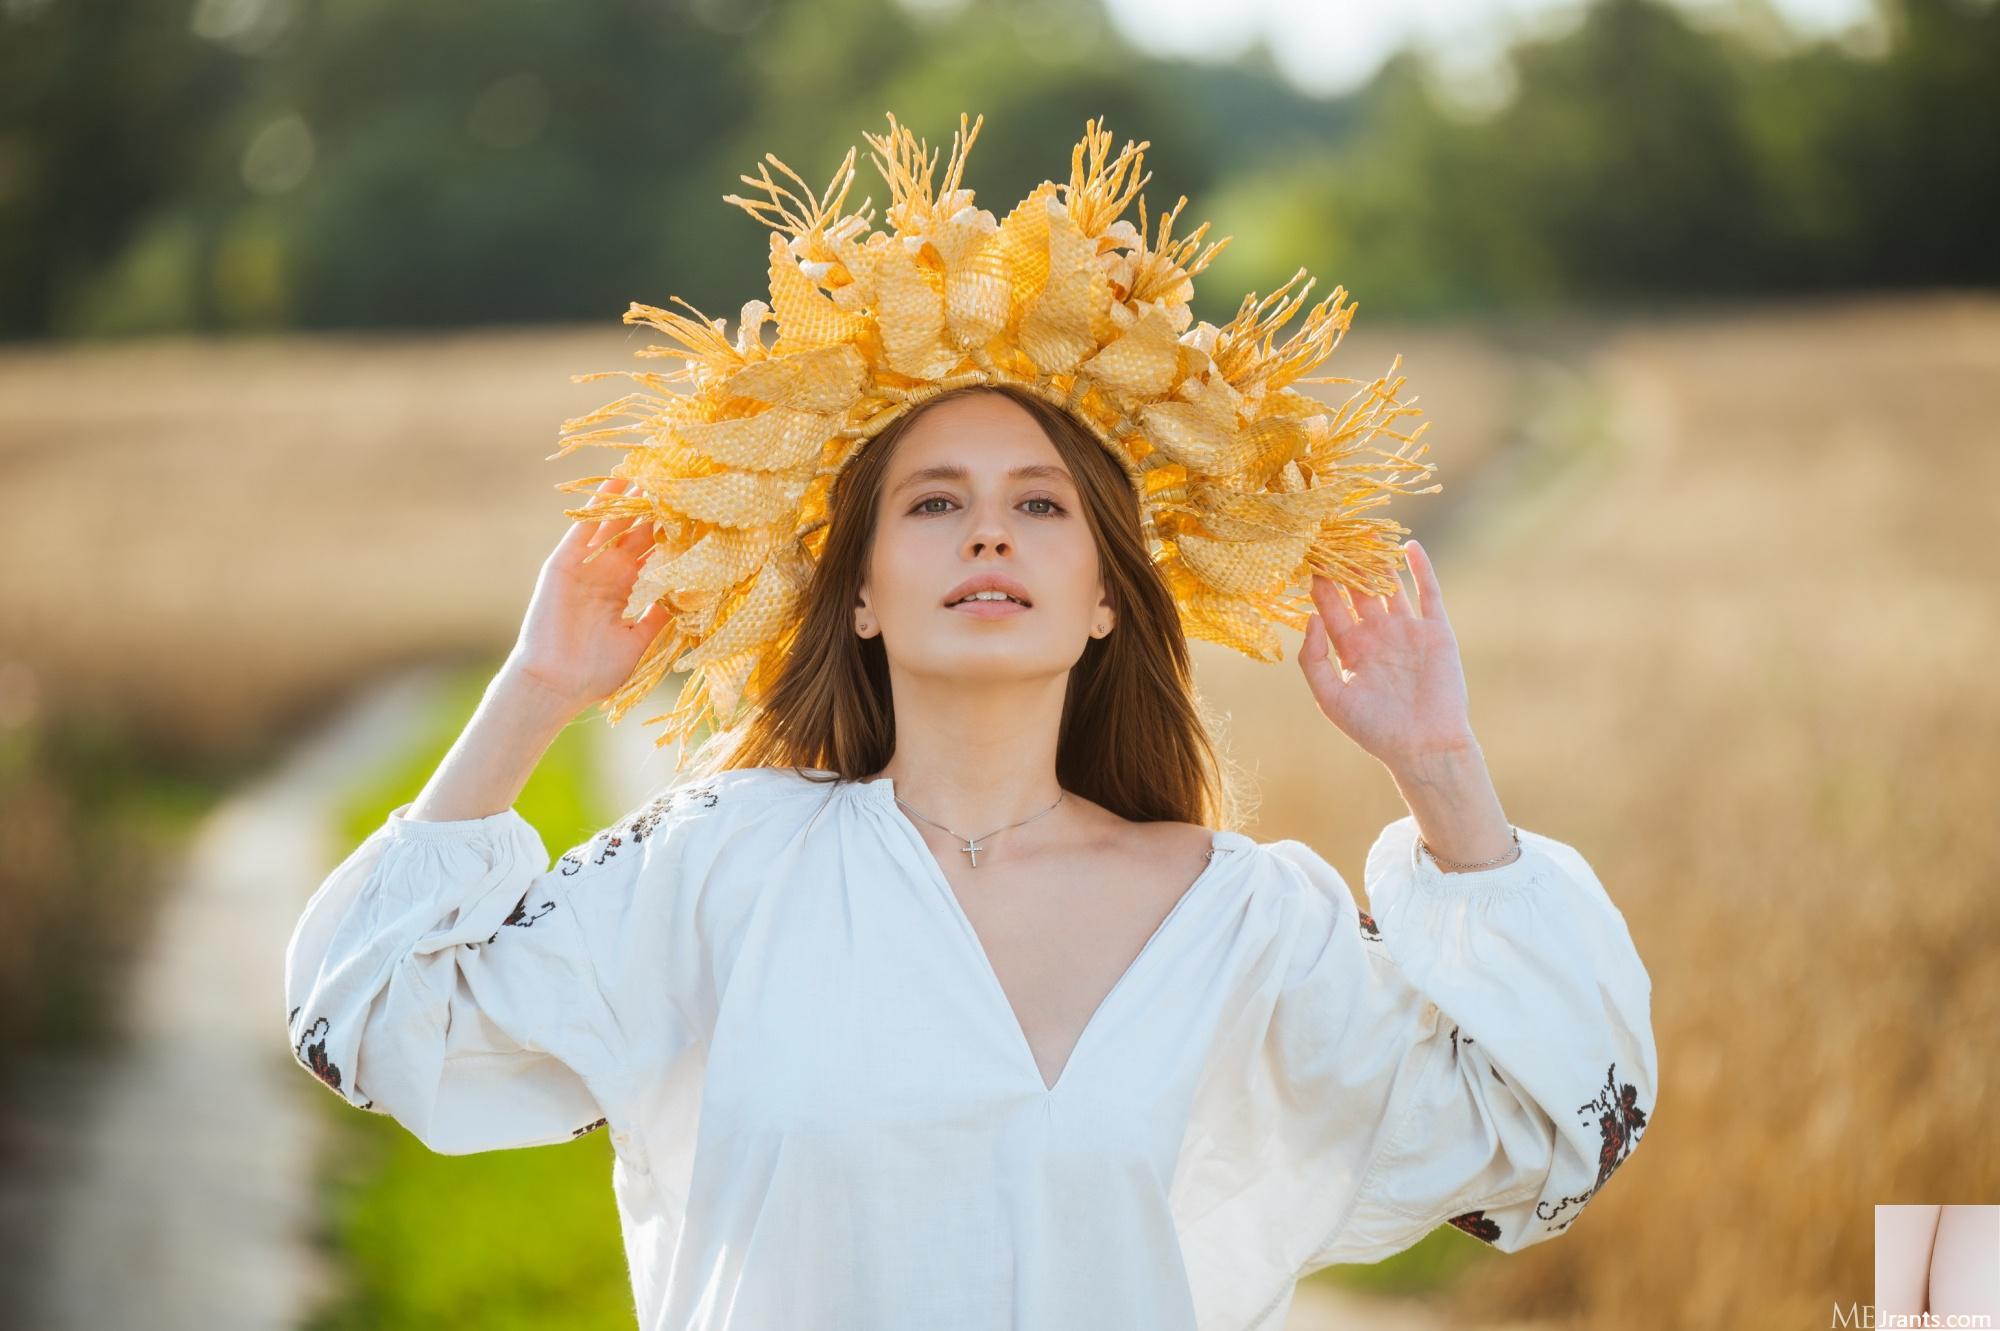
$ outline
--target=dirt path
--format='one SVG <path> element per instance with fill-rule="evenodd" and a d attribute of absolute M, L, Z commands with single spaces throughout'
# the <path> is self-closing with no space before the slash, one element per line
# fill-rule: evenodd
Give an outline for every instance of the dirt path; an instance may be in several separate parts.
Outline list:
<path fill-rule="evenodd" d="M 132 981 L 126 1033 L 120 1047 L 91 1057 L 51 1060 L 29 1075 L 33 1102 L 17 1107 L 39 1166 L 32 1178 L 9 1180 L 8 1209 L 33 1221 L 34 1251 L 10 1255 L 24 1326 L 32 1331 L 261 1331 L 294 1326 L 330 1277 L 310 1239 L 319 1214 L 311 1170 L 319 1120 L 308 1097 L 318 1093 L 291 1063 L 284 1040 L 282 953 L 304 897 L 341 855 L 324 826 L 328 797 L 396 749 L 399 736 L 426 716 L 437 675 L 419 671 L 374 691 L 299 747 L 279 768 L 222 804 L 199 830 Z"/>

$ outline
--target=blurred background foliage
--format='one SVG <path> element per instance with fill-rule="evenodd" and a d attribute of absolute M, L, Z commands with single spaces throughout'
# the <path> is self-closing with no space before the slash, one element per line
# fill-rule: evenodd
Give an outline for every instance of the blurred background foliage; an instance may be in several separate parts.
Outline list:
<path fill-rule="evenodd" d="M 1993 282 L 2000 258 L 1991 240 L 2000 183 L 2000 8 L 1986 0 L 1879 0 L 1868 44 L 1829 35 L 1778 41 L 1773 14 L 1743 3 L 1731 21 L 1649 0 L 1600 0 L 1561 28 L 1528 33 L 1506 55 L 1511 94 L 1475 112 L 1420 52 L 1401 51 L 1343 96 L 1313 96 L 1275 73 L 1267 46 L 1206 62 L 1139 53 L 1094 2 L 938 5 L 937 0 L 610 0 L 582 7 L 541 1 L 197 0 L 191 5 L 135 6 L 120 0 L 9 0 L 0 7 L 0 336 L 19 339 L 179 331 L 418 327 L 615 319 L 630 301 L 680 297 L 732 319 L 742 273 L 762 266 L 764 228 L 720 200 L 768 149 L 821 187 L 850 144 L 862 149 L 854 198 L 886 199 L 860 134 L 884 131 L 886 110 L 947 149 L 960 110 L 988 117 L 968 177 L 984 207 L 1003 208 L 1041 179 L 1065 174 L 1061 152 L 1101 114 L 1119 138 L 1152 139 L 1153 212 L 1189 195 L 1178 233 L 1209 217 L 1233 237 L 1195 313 L 1222 323 L 1225 292 L 1274 288 L 1301 263 L 1330 286 L 1362 274 L 1371 311 L 1411 317 L 1876 286 Z"/>

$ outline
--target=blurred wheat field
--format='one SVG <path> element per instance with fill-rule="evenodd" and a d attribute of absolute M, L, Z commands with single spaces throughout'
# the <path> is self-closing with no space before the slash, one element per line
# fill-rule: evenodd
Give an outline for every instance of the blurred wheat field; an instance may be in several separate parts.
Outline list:
<path fill-rule="evenodd" d="M 1564 1240 L 1482 1266 L 1458 1305 L 1471 1318 L 1574 1308 L 1583 1326 L 1827 1325 L 1832 1307 L 1872 1300 L 1873 1205 L 1917 1200 L 1985 1202 L 2000 1194 L 1994 1133 L 2000 994 L 2000 693 L 1992 674 L 2000 642 L 2000 559 L 1989 536 L 2000 475 L 2000 300 L 1972 296 L 1772 308 L 1670 325 L 1609 328 L 1586 362 L 1603 403 L 1604 465 L 1476 515 L 1434 550 L 1471 687 L 1472 719 L 1511 819 L 1579 847 L 1621 906 L 1652 975 L 1663 1087 L 1642 1147 Z M 1206 653 L 1207 691 L 1235 712 L 1235 747 L 1265 795 L 1258 835 L 1303 835 L 1354 867 L 1380 823 L 1404 812 L 1384 773 L 1335 743 L 1301 749 L 1289 727 L 1298 699 L 1252 706 L 1257 667 Z"/>
<path fill-rule="evenodd" d="M 1466 1320 L 1569 1313 L 1579 1325 L 1808 1325 L 1872 1294 L 1872 1206 L 1897 1201 L 1991 1201 L 2000 1188 L 1990 1121 L 2000 1012 L 1999 695 L 1989 669 L 2000 635 L 1991 523 L 1999 470 L 2000 298 L 1949 296 L 1738 308 L 1665 322 L 1619 322 L 1540 342 L 1484 331 L 1370 327 L 1365 314 L 1322 372 L 1372 378 L 1401 351 L 1445 491 L 1390 506 L 1434 554 L 1467 666 L 1474 723 L 1510 818 L 1582 850 L 1622 908 L 1652 974 L 1663 1089 L 1640 1149 L 1562 1241 L 1480 1265 L 1453 1298 Z M 10 351 L 0 355 L 1 656 L 30 666 L 51 696 L 107 707 L 196 749 L 253 746 L 395 660 L 504 648 L 571 499 L 551 487 L 610 465 L 610 452 L 544 465 L 561 421 L 624 392 L 624 381 L 571 385 L 570 373 L 633 367 L 642 332 L 596 329 Z M 1403 808 L 1385 774 L 1318 714 L 1293 664 L 1264 665 L 1197 643 L 1201 687 L 1257 803 L 1245 830 L 1311 841 L 1363 891 L 1358 870 L 1370 838 Z"/>
<path fill-rule="evenodd" d="M 612 322 L 610 327 L 211 339 L 184 338 L 0 350 L 0 535 L 12 574 L 0 584 L 0 650 L 34 667 L 47 690 L 108 707 L 180 746 L 243 752 L 386 665 L 435 654 L 483 654 L 511 641 L 540 564 L 585 496 L 557 492 L 558 482 L 606 472 L 619 452 L 588 447 L 552 463 L 562 422 L 635 390 L 625 377 L 575 385 L 574 373 L 670 370 L 675 363 L 633 355 L 659 335 Z M 1471 469 L 1491 446 L 1510 407 L 1506 354 L 1490 337 L 1448 330 L 1406 334 L 1358 323 L 1323 372 L 1373 379 L 1404 352 L 1409 392 L 1451 423 L 1453 468 Z"/>

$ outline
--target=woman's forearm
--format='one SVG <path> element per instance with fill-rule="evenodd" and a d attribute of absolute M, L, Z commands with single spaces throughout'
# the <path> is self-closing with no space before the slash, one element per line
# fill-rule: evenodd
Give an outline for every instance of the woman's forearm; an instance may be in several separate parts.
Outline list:
<path fill-rule="evenodd" d="M 448 821 L 484 817 L 512 807 L 549 745 L 583 708 L 576 700 L 558 695 L 529 676 L 504 666 L 488 686 L 471 719 L 404 816 L 414 821 Z"/>
<path fill-rule="evenodd" d="M 1433 854 L 1455 861 L 1473 863 L 1501 857 L 1519 858 L 1513 848 L 1513 835 L 1477 744 L 1470 739 L 1460 748 L 1413 757 L 1385 765 Z"/>

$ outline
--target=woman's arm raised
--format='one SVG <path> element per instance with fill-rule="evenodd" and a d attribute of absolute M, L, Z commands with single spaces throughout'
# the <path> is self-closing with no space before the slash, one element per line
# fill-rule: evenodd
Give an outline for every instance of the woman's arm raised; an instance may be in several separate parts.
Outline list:
<path fill-rule="evenodd" d="M 642 514 L 625 521 L 573 522 L 543 564 L 515 645 L 462 733 L 409 809 L 410 821 L 449 821 L 488 816 L 512 806 L 550 743 L 577 714 L 606 696 L 626 679 L 660 628 L 664 611 L 656 605 L 634 621 L 621 617 L 639 569 L 650 549 L 647 522 Z M 592 507 L 617 497 L 626 482 L 613 476 L 600 485 Z"/>
<path fill-rule="evenodd" d="M 679 844 L 664 799 L 550 864 L 540 835 L 512 806 L 551 740 L 577 713 L 621 683 L 661 622 L 656 611 L 629 622 L 621 614 L 645 551 L 642 514 L 612 533 L 613 522 L 574 522 L 546 562 L 516 646 L 451 750 L 416 800 L 400 806 L 324 880 L 305 905 L 285 950 L 287 1029 L 295 1059 L 354 1106 L 393 1116 L 433 1150 L 452 1154 L 561 1141 L 609 1122 L 616 1138 L 628 1081 L 647 1056 L 693 1043 L 702 1014 L 695 1000 L 708 982 L 692 927 L 681 919 Z M 641 906 L 659 923 L 665 954 L 657 958 L 676 1005 L 638 1013 L 617 986 L 619 948 Z"/>

